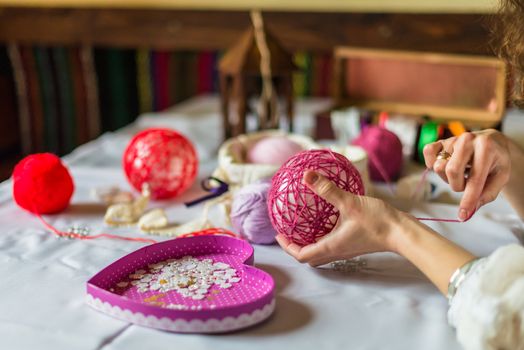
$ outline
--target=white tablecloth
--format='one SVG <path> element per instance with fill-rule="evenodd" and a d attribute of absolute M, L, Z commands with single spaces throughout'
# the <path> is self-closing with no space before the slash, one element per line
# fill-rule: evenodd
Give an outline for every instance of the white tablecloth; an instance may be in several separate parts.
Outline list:
<path fill-rule="evenodd" d="M 134 326 L 96 312 L 84 304 L 86 281 L 95 273 L 116 259 L 142 246 L 138 243 L 108 240 L 80 241 L 57 239 L 45 230 L 35 217 L 16 207 L 11 198 L 11 183 L 7 181 L 0 185 L 0 275 L 2 280 L 0 290 L 0 349 L 204 349 L 378 349 L 460 349 L 453 332 L 446 322 L 447 302 L 423 275 L 404 259 L 392 254 L 377 254 L 364 257 L 368 265 L 359 274 L 312 268 L 298 263 L 288 256 L 277 246 L 255 246 L 255 264 L 273 275 L 277 286 L 277 305 L 275 314 L 266 322 L 253 328 L 225 335 L 180 335 Z M 104 209 L 91 198 L 90 192 L 93 187 L 115 185 L 129 189 L 120 166 L 123 149 L 133 133 L 140 129 L 154 125 L 173 127 L 190 137 L 196 145 L 201 159 L 200 178 L 209 175 L 216 165 L 215 154 L 221 140 L 217 99 L 204 97 L 195 99 L 167 112 L 142 116 L 136 123 L 118 132 L 106 134 L 94 141 L 79 148 L 65 159 L 74 176 L 76 189 L 71 208 L 62 214 L 46 218 L 56 226 L 65 229 L 73 224 L 86 225 L 96 232 L 117 232 L 139 236 L 137 229 L 105 229 L 102 220 Z M 461 224 L 431 224 L 436 230 L 479 255 L 487 255 L 499 246 L 518 241 L 515 234 L 522 234 L 522 226 L 512 219 L 514 214 L 502 198 L 478 212 L 470 222 Z M 190 191 L 173 201 L 152 203 L 167 209 L 170 219 L 177 221 L 198 217 L 201 207 L 187 209 L 180 204 L 198 192 L 196 184 Z M 301 101 L 298 106 L 297 128 L 299 132 L 310 133 L 312 128 L 312 112 L 326 107 L 326 101 Z M 413 213 L 426 216 L 456 217 L 456 205 L 438 204 L 417 205 Z M 218 212 L 213 214 L 213 220 L 221 224 Z M 398 205 L 407 208 L 409 204 L 396 201 Z"/>

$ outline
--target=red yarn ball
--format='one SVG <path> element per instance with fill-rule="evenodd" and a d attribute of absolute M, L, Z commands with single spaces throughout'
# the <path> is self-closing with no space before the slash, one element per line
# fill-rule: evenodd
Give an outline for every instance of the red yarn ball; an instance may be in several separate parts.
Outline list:
<path fill-rule="evenodd" d="M 371 179 L 375 181 L 383 181 L 388 182 L 397 179 L 402 168 L 403 160 L 402 143 L 396 134 L 384 128 L 376 126 L 369 126 L 363 129 L 361 133 L 352 143 L 361 147 L 366 150 L 369 159 L 368 164 Z"/>
<path fill-rule="evenodd" d="M 153 128 L 138 133 L 130 142 L 125 151 L 123 158 L 123 167 L 129 181 L 136 190 L 141 191 L 144 184 L 148 184 L 152 197 L 156 199 L 172 198 L 187 190 L 193 183 L 197 175 L 198 167 L 198 161 L 195 149 L 188 139 L 174 130 Z"/>
<path fill-rule="evenodd" d="M 33 213 L 42 214 L 49 214 L 61 212 L 69 205 L 74 189 L 74 185 L 73 180 L 68 170 L 62 163 L 58 156 L 48 153 L 30 155 L 21 160 L 15 167 L 12 175 L 13 181 L 13 196 L 15 201 L 20 207 Z"/>
<path fill-rule="evenodd" d="M 340 188 L 351 193 L 360 195 L 364 195 L 364 187 L 359 172 L 345 156 L 329 150 L 308 150 L 295 155 L 284 164 L 273 177 L 270 190 L 268 194 L 268 208 L 270 219 L 275 230 L 297 244 L 304 246 L 315 242 L 320 238 L 332 231 L 338 221 L 339 213 L 334 206 L 317 195 L 303 182 L 303 175 L 306 170 L 313 170 L 323 175 L 333 182 Z"/>

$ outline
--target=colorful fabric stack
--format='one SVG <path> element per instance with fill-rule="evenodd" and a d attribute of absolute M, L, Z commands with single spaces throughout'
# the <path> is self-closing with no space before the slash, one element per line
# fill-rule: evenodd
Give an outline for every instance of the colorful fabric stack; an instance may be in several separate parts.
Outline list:
<path fill-rule="evenodd" d="M 100 133 L 117 129 L 130 123 L 141 113 L 163 110 L 183 100 L 199 94 L 218 92 L 218 77 L 216 66 L 221 53 L 217 51 L 194 52 L 190 51 L 167 51 L 144 49 L 124 49 L 81 47 L 55 47 L 29 46 L 13 44 L 6 48 L 8 54 L 17 91 L 18 113 L 24 153 L 48 151 L 58 154 L 67 154 L 79 145 L 97 137 Z M 293 59 L 299 68 L 294 77 L 295 96 L 326 96 L 330 95 L 329 84 L 332 67 L 331 53 L 313 53 L 298 52 Z"/>

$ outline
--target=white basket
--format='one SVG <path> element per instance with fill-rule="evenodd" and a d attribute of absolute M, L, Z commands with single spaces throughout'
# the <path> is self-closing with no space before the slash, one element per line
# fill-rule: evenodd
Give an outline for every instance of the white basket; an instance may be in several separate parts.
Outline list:
<path fill-rule="evenodd" d="M 271 130 L 241 135 L 226 141 L 220 148 L 218 154 L 218 167 L 212 175 L 230 184 L 232 191 L 262 179 L 267 179 L 272 177 L 280 167 L 276 165 L 247 163 L 246 159 L 248 150 L 257 142 L 265 137 L 284 136 L 302 146 L 306 150 L 327 148 L 315 142 L 310 137 L 294 134 L 289 134 L 285 132 L 277 130 Z M 360 173 L 366 190 L 366 194 L 371 193 L 371 184 L 369 180 L 367 165 L 367 154 L 362 148 L 355 146 L 330 146 L 331 149 L 345 156 L 353 163 Z"/>

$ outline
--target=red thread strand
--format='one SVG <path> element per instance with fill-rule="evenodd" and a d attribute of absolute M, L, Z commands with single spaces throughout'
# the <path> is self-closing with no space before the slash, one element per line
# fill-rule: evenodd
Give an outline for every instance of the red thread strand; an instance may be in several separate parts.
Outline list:
<path fill-rule="evenodd" d="M 367 153 L 370 164 L 370 175 L 372 178 L 380 176 L 385 183 L 392 196 L 396 196 L 389 172 L 386 170 L 393 169 L 391 165 L 396 164 L 401 166 L 402 162 L 402 146 L 400 141 L 395 134 L 382 127 L 371 126 L 363 129 L 361 134 L 353 143 L 365 149 Z M 422 188 L 430 169 L 426 169 L 423 174 L 412 195 L 411 199 L 415 198 Z M 465 222 L 457 219 L 435 218 L 422 218 L 416 218 L 421 221 L 454 222 L 456 223 Z M 376 153 L 380 150 L 390 150 L 391 152 Z M 394 157 L 397 154 L 401 156 L 399 160 Z M 398 148 L 398 152 L 393 151 Z"/>
<path fill-rule="evenodd" d="M 378 160 L 373 153 L 369 152 L 367 153 L 368 157 L 382 177 L 383 178 L 386 185 L 391 194 L 394 196 L 396 195 L 391 182 L 390 178 L 382 165 Z"/>
<path fill-rule="evenodd" d="M 384 168 L 380 162 L 372 153 L 368 153 L 368 157 L 374 165 L 377 170 L 379 171 L 392 195 L 396 196 L 395 195 L 391 181 Z M 422 221 L 446 222 L 451 223 L 461 223 L 469 220 L 471 217 L 464 221 L 457 219 L 436 218 L 428 217 L 416 217 L 417 220 Z M 413 199 L 416 195 L 416 194 L 420 192 L 423 184 L 427 177 L 427 176 L 432 169 L 426 168 L 423 173 L 411 197 Z"/>
<path fill-rule="evenodd" d="M 55 234 L 60 237 L 64 237 L 82 240 L 91 240 L 104 237 L 106 238 L 118 240 L 133 241 L 145 243 L 159 243 L 155 240 L 146 238 L 139 238 L 129 237 L 103 233 L 94 235 L 86 235 L 86 236 L 78 234 L 61 231 L 50 224 L 43 218 L 41 214 L 36 213 L 37 218 L 39 219 L 46 228 Z"/>
<path fill-rule="evenodd" d="M 463 221 L 458 219 L 434 218 L 430 218 L 430 217 L 426 218 L 422 217 L 416 217 L 417 220 L 422 221 L 431 221 L 440 222 L 457 223 L 461 223 L 469 220 L 471 218 L 467 218 L 469 219 Z M 432 169 L 426 168 L 423 173 L 419 182 L 416 187 L 415 191 L 412 196 L 412 199 L 422 188 L 422 186 L 427 177 L 427 176 L 431 170 Z"/>
<path fill-rule="evenodd" d="M 198 236 L 213 235 L 223 235 L 232 237 L 237 238 L 239 238 L 239 236 L 232 232 L 228 230 L 220 228 L 212 228 L 201 231 L 199 231 L 183 234 L 178 236 L 179 238 L 192 237 Z"/>
<path fill-rule="evenodd" d="M 139 238 L 122 236 L 111 234 L 104 233 L 93 235 L 89 235 L 85 236 L 80 234 L 65 232 L 60 230 L 56 228 L 50 224 L 43 218 L 41 214 L 35 214 L 37 217 L 46 228 L 55 234 L 60 237 L 65 237 L 74 239 L 85 240 L 91 240 L 101 238 L 105 238 L 118 240 L 131 241 L 145 243 L 158 243 L 158 241 L 152 239 L 146 238 Z M 221 228 L 212 228 L 204 230 L 186 233 L 178 236 L 177 238 L 193 237 L 197 236 L 214 235 L 223 235 L 232 237 L 239 238 L 239 236 L 232 232 L 228 230 Z"/>
<path fill-rule="evenodd" d="M 430 221 L 443 222 L 447 222 L 460 223 L 465 222 L 458 219 L 454 219 L 436 218 L 432 218 L 416 217 L 417 220 L 422 221 Z"/>
<path fill-rule="evenodd" d="M 426 179 L 428 174 L 429 174 L 430 170 L 429 168 L 426 168 L 423 173 L 411 197 L 411 199 L 414 199 L 417 193 L 418 193 L 421 191 L 423 184 L 424 183 Z"/>

